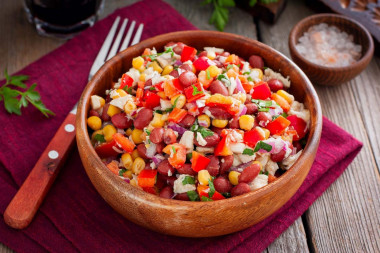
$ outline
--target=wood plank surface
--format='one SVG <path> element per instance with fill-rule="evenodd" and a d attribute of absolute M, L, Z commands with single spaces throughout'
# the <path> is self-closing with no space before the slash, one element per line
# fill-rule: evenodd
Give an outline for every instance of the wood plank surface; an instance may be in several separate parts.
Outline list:
<path fill-rule="evenodd" d="M 307 231 L 313 250 L 324 252 L 380 252 L 380 199 L 380 189 L 378 169 L 374 156 L 379 159 L 378 128 L 380 118 L 379 113 L 380 104 L 379 99 L 379 84 L 378 80 L 379 66 L 379 58 L 375 57 L 367 69 L 359 76 L 347 84 L 336 87 L 329 87 L 315 86 L 321 101 L 323 114 L 364 143 L 363 148 L 359 155 L 343 174 L 309 209 L 304 216 L 308 227 Z M 288 1 L 288 6 L 275 27 L 260 23 L 260 29 L 264 43 L 268 44 L 289 56 L 289 52 L 287 44 L 287 37 L 292 27 L 301 19 L 314 13 L 305 7 L 301 1 Z"/>

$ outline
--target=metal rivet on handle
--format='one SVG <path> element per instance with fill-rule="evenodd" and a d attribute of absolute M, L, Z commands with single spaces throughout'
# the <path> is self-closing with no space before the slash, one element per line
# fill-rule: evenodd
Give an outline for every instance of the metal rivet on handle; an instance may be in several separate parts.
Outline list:
<path fill-rule="evenodd" d="M 57 159 L 59 155 L 60 154 L 56 151 L 54 150 L 50 150 L 52 151 L 49 151 L 48 156 L 50 159 Z"/>
<path fill-rule="evenodd" d="M 67 126 L 66 124 L 64 128 L 66 132 L 72 132 L 76 129 L 75 128 L 72 124 L 67 124 Z"/>

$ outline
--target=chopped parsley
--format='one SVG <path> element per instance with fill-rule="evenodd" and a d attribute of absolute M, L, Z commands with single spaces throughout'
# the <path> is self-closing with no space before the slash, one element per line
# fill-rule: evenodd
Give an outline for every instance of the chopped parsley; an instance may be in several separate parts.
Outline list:
<path fill-rule="evenodd" d="M 128 86 L 124 86 L 126 87 L 123 87 L 123 90 L 127 92 L 128 94 L 132 94 L 132 92 L 133 88 Z"/>
<path fill-rule="evenodd" d="M 264 172 L 260 170 L 259 174 L 263 174 L 268 176 L 269 174 L 269 172 L 267 171 Z"/>
<path fill-rule="evenodd" d="M 152 87 L 149 88 L 150 91 L 155 91 L 156 89 L 156 88 L 152 86 Z"/>
<path fill-rule="evenodd" d="M 268 101 L 264 100 L 252 99 L 252 102 L 256 104 L 258 107 L 258 111 L 263 112 L 268 112 L 273 103 L 272 102 L 271 100 Z"/>
<path fill-rule="evenodd" d="M 120 169 L 119 172 L 119 176 L 123 176 L 123 174 L 128 170 L 124 169 Z"/>
<path fill-rule="evenodd" d="M 163 52 L 155 54 L 149 55 L 142 55 L 142 57 L 147 57 L 151 59 L 152 61 L 156 61 L 156 58 L 161 55 L 167 53 L 171 53 L 171 57 L 174 57 L 174 52 L 172 48 L 170 47 L 168 48 Z"/>
<path fill-rule="evenodd" d="M 101 143 L 107 142 L 106 141 L 104 137 L 104 135 L 98 134 L 96 134 L 94 138 L 95 140 Z"/>
<path fill-rule="evenodd" d="M 253 82 L 253 80 L 251 76 L 249 76 L 248 75 L 247 80 Z"/>
<path fill-rule="evenodd" d="M 195 178 L 190 176 L 185 176 L 185 177 L 182 182 L 183 185 L 190 184 L 195 184 Z"/>
<path fill-rule="evenodd" d="M 180 96 L 179 96 L 175 99 L 174 103 L 173 108 L 175 108 L 177 104 L 178 100 Z"/>
<path fill-rule="evenodd" d="M 214 135 L 214 132 L 207 128 L 200 126 L 196 123 L 193 123 L 195 124 L 191 126 L 190 130 L 195 133 L 199 132 L 202 136 L 203 138 Z"/>
<path fill-rule="evenodd" d="M 263 149 L 269 152 L 270 151 L 272 150 L 272 146 L 262 141 L 259 141 L 256 145 L 254 150 L 252 151 L 256 152 L 260 150 L 261 149 Z"/>
<path fill-rule="evenodd" d="M 173 154 L 176 154 L 176 150 L 174 146 L 172 146 Z"/>
<path fill-rule="evenodd" d="M 246 71 L 248 72 L 244 72 L 243 75 L 249 75 L 250 73 L 250 71 Z"/>
<path fill-rule="evenodd" d="M 206 76 L 207 80 L 210 80 L 211 79 L 210 72 L 207 68 L 206 72 Z"/>
<path fill-rule="evenodd" d="M 261 112 L 267 112 L 271 109 L 267 107 L 268 108 L 259 108 L 258 111 Z"/>
<path fill-rule="evenodd" d="M 163 111 L 161 110 L 155 110 L 155 113 L 162 114 L 163 114 Z"/>
<path fill-rule="evenodd" d="M 215 188 L 213 183 L 210 179 L 208 180 L 209 184 L 209 189 L 210 189 L 208 193 L 208 194 L 210 198 L 214 195 L 215 191 Z"/>
<path fill-rule="evenodd" d="M 285 118 L 288 116 L 287 113 L 283 112 L 282 114 L 278 115 L 276 115 L 272 116 L 273 121 L 274 120 L 280 116 L 284 117 Z"/>
<path fill-rule="evenodd" d="M 224 82 L 225 85 L 229 87 L 231 84 L 230 80 L 223 74 L 221 74 L 217 76 L 217 80 Z"/>
<path fill-rule="evenodd" d="M 229 64 L 226 69 L 229 70 L 234 67 L 233 66 L 232 64 L 231 64 Z"/>
<path fill-rule="evenodd" d="M 231 197 L 231 193 L 227 192 L 223 193 L 220 193 L 226 198 L 230 198 Z"/>
<path fill-rule="evenodd" d="M 147 129 L 145 129 L 146 134 L 149 136 L 151 133 L 151 131 Z"/>
<path fill-rule="evenodd" d="M 204 202 L 212 201 L 213 201 L 213 200 L 205 196 L 201 196 L 201 201 L 206 201 Z"/>
<path fill-rule="evenodd" d="M 194 96 L 200 94 L 204 93 L 203 92 L 202 89 L 200 92 L 197 87 L 193 84 L 193 86 L 192 84 L 193 90 L 192 95 Z"/>
<path fill-rule="evenodd" d="M 188 191 L 187 194 L 188 196 L 191 201 L 195 201 L 199 200 L 199 197 L 196 191 Z"/>
<path fill-rule="evenodd" d="M 253 154 L 254 156 L 254 150 L 247 148 L 243 150 L 243 154 L 252 156 Z"/>

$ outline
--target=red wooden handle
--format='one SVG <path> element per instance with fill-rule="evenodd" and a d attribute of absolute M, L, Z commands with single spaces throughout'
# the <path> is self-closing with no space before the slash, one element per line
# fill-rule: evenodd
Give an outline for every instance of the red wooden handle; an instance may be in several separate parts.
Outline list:
<path fill-rule="evenodd" d="M 17 229 L 22 229 L 28 226 L 32 220 L 43 200 L 49 190 L 74 143 L 75 137 L 75 115 L 70 112 L 57 132 L 44 151 L 36 164 L 6 209 L 4 215 L 5 222 L 10 226 Z"/>

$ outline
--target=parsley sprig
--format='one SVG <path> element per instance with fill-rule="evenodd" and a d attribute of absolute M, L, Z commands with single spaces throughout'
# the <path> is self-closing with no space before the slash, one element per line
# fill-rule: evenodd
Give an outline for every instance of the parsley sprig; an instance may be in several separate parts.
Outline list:
<path fill-rule="evenodd" d="M 47 117 L 50 115 L 55 115 L 51 110 L 47 109 L 45 105 L 42 103 L 40 95 L 35 89 L 37 85 L 36 83 L 32 84 L 28 89 L 24 81 L 29 80 L 29 76 L 25 75 L 13 76 L 9 76 L 6 69 L 4 73 L 6 80 L 5 84 L 0 87 L 0 101 L 4 101 L 4 106 L 8 113 L 13 114 L 21 115 L 21 107 L 27 107 L 29 103 L 38 109 L 41 113 Z M 13 86 L 19 89 L 15 89 L 11 88 L 12 85 Z M 24 88 L 24 91 L 19 90 Z"/>
<path fill-rule="evenodd" d="M 251 156 L 255 154 L 253 153 L 255 153 L 261 149 L 265 150 L 269 152 L 272 150 L 272 146 L 262 141 L 259 141 L 256 145 L 254 149 L 253 150 L 248 148 L 247 148 L 243 150 L 243 154 L 249 155 Z"/>
<path fill-rule="evenodd" d="M 194 124 L 194 125 L 191 126 L 190 130 L 195 133 L 199 132 L 202 136 L 203 138 L 214 135 L 214 132 L 207 128 L 203 127 L 199 125 L 198 126 L 197 120 Z"/>
<path fill-rule="evenodd" d="M 256 104 L 258 107 L 258 111 L 263 112 L 268 112 L 271 106 L 272 106 L 272 102 L 271 100 L 269 101 L 264 100 L 252 99 L 252 102 Z"/>
<path fill-rule="evenodd" d="M 155 54 L 149 55 L 144 55 L 141 57 L 147 57 L 151 59 L 152 61 L 156 61 L 156 58 L 161 55 L 167 53 L 171 53 L 171 57 L 174 57 L 174 52 L 172 48 L 170 47 L 168 48 L 163 52 Z"/>

